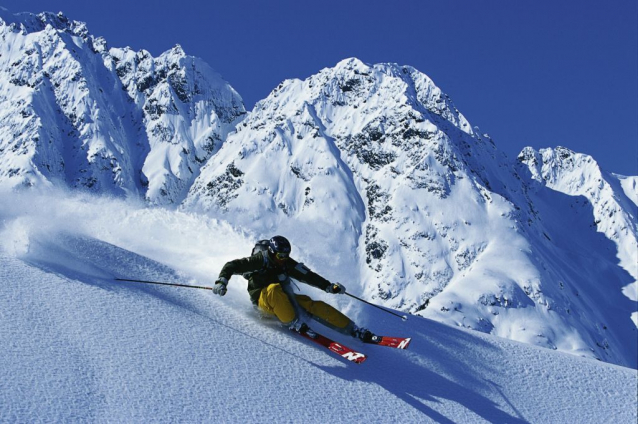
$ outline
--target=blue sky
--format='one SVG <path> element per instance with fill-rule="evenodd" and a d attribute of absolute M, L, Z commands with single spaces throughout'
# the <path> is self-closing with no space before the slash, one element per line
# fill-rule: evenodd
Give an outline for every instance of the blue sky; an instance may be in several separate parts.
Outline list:
<path fill-rule="evenodd" d="M 86 22 L 92 34 L 104 36 L 111 47 L 145 48 L 155 56 L 179 43 L 188 54 L 203 58 L 242 95 L 249 110 L 284 79 L 307 77 L 348 57 L 357 57 L 367 63 L 392 62 L 413 66 L 428 75 L 447 93 L 470 122 L 493 137 L 498 147 L 513 158 L 528 144 L 536 149 L 561 145 L 593 156 L 606 170 L 626 175 L 638 175 L 638 3 L 634 0 L 436 0 L 325 0 L 313 2 L 300 0 L 142 1 L 0 0 L 0 5 L 14 12 L 63 11 L 69 18 Z"/>

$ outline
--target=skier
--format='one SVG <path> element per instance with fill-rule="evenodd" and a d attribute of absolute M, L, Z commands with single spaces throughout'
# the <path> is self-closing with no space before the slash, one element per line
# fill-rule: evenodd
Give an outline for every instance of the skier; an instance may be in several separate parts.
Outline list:
<path fill-rule="evenodd" d="M 290 329 L 302 333 L 312 333 L 305 321 L 311 318 L 344 334 L 369 342 L 377 338 L 367 329 L 358 327 L 353 321 L 331 306 L 321 301 L 314 301 L 308 296 L 294 293 L 289 279 L 295 279 L 333 294 L 343 294 L 346 290 L 342 284 L 330 282 L 290 257 L 291 245 L 284 236 L 275 236 L 268 240 L 260 241 L 253 250 L 252 256 L 227 262 L 222 269 L 212 291 L 223 297 L 226 293 L 229 280 L 233 275 L 243 275 L 248 281 L 248 291 L 252 302 L 260 311 L 275 316 Z"/>

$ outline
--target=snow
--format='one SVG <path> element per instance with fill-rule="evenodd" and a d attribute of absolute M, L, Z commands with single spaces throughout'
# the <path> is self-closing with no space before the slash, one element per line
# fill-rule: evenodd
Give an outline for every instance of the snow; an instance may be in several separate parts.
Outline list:
<path fill-rule="evenodd" d="M 55 408 L 59 401 L 39 404 L 0 385 L 3 396 L 11 396 L 0 417 L 19 422 L 19 411 L 40 407 L 61 420 L 143 421 L 144 413 L 162 420 L 182 414 L 198 422 L 223 404 L 239 405 L 238 410 L 214 413 L 233 421 L 237 411 L 259 421 L 271 419 L 299 394 L 311 397 L 307 411 L 293 405 L 290 421 L 337 416 L 333 402 L 348 403 L 343 393 L 357 393 L 364 399 L 347 418 L 376 421 L 363 402 L 383 407 L 375 412 L 409 420 L 466 421 L 567 420 L 559 394 L 581 397 L 591 406 L 602 400 L 578 387 L 565 389 L 569 380 L 601 393 L 606 410 L 618 409 L 608 394 L 636 383 L 634 375 L 590 361 L 596 359 L 635 369 L 638 365 L 638 246 L 636 177 L 607 174 L 592 157 L 563 148 L 525 149 L 513 162 L 463 116 L 428 76 L 409 66 L 366 63 L 351 57 L 304 80 L 285 80 L 247 116 L 238 93 L 202 60 L 188 56 L 179 45 L 154 58 L 147 51 L 108 47 L 105 39 L 92 37 L 84 23 L 67 19 L 63 14 L 11 14 L 2 9 L 0 13 L 0 96 L 6 107 L 0 111 L 0 185 L 26 193 L 2 192 L 0 211 L 3 315 L 2 339 L 10 372 L 25 391 L 31 385 L 47 399 L 66 393 L 72 398 L 70 412 Z M 296 258 L 359 297 L 413 315 L 405 325 L 348 298 L 310 292 L 313 297 L 331 302 L 361 324 L 392 335 L 417 334 L 415 349 L 403 353 L 363 346 L 372 357 L 361 372 L 254 316 L 242 279 L 234 279 L 227 297 L 218 300 L 205 291 L 124 285 L 113 281 L 115 276 L 211 285 L 225 261 L 247 255 L 255 241 L 280 233 L 291 239 Z M 242 385 L 259 394 L 282 393 L 282 397 L 251 412 Z M 529 382 L 543 399 L 520 391 L 528 365 L 536 374 Z M 576 366 L 601 383 L 599 387 L 565 371 Z M 555 392 L 538 375 L 562 377 Z M 91 191 L 102 197 L 66 193 L 66 189 Z M 584 420 L 603 417 L 585 409 Z M 169 405 L 154 388 L 169 392 Z M 622 410 L 609 416 L 636 418 Z M 25 355 L 25 368 L 20 368 L 17 353 Z M 191 396 L 175 402 L 179 392 Z M 448 353 L 447 345 L 463 347 Z"/>
<path fill-rule="evenodd" d="M 412 316 L 405 322 L 343 296 L 331 296 L 309 288 L 307 294 L 359 311 L 358 320 L 380 333 L 414 338 L 409 350 L 403 351 L 361 344 L 315 324 L 317 329 L 370 355 L 363 365 L 354 365 L 280 328 L 274 321 L 259 319 L 250 306 L 244 279 L 233 277 L 226 297 L 215 297 L 211 291 L 116 282 L 113 277 L 134 278 L 211 286 L 225 260 L 246 255 L 254 241 L 254 234 L 234 230 L 228 223 L 197 214 L 153 208 L 119 199 L 64 192 L 1 193 L 0 216 L 0 422 L 302 422 L 314 423 L 337 422 L 636 422 L 637 370 L 545 349 Z M 326 272 L 326 265 L 314 270 Z"/>
<path fill-rule="evenodd" d="M 634 176 L 635 177 L 630 177 L 618 175 L 613 175 L 620 180 L 623 189 L 625 194 L 634 204 L 638 206 L 638 177 Z"/>

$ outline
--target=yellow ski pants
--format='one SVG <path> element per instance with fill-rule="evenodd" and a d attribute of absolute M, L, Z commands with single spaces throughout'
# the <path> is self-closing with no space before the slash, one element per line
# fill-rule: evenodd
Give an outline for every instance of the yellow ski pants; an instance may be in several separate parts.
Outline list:
<path fill-rule="evenodd" d="M 295 316 L 294 308 L 286 294 L 279 283 L 275 283 L 270 285 L 262 290 L 258 301 L 258 305 L 261 310 L 267 313 L 275 315 L 282 323 L 289 323 L 294 320 Z M 343 329 L 350 323 L 350 319 L 333 307 L 324 302 L 312 300 L 309 296 L 296 294 L 296 300 L 299 305 L 313 316 L 317 317 L 331 325 Z"/>

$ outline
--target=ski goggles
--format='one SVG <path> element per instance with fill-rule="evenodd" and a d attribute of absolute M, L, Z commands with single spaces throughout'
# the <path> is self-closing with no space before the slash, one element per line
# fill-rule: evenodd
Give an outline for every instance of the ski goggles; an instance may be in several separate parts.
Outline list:
<path fill-rule="evenodd" d="M 277 253 L 275 253 L 275 257 L 277 260 L 284 261 L 288 259 L 289 257 L 289 253 L 279 252 Z"/>

